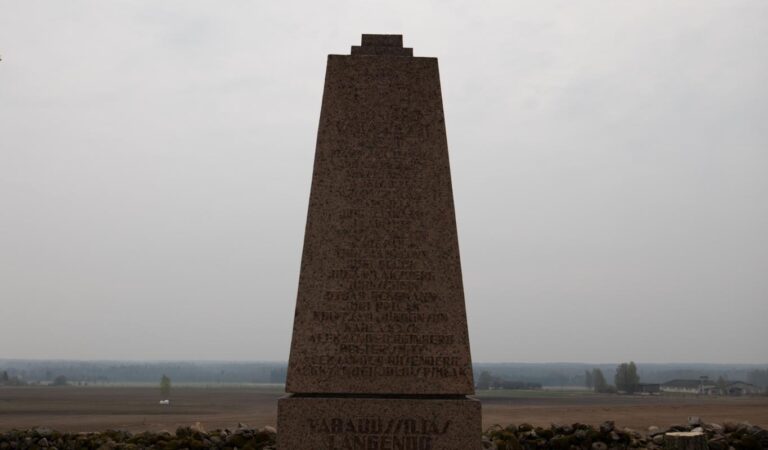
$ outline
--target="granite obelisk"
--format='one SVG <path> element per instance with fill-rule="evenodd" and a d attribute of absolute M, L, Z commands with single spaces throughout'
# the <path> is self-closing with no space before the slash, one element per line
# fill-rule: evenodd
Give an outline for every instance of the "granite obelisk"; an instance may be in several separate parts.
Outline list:
<path fill-rule="evenodd" d="M 351 55 L 329 55 L 327 64 L 286 387 L 289 396 L 278 401 L 278 444 L 280 450 L 464 450 L 480 448 L 481 417 L 479 401 L 464 397 L 474 393 L 473 380 L 445 126 L 437 58 L 413 57 L 411 48 L 403 48 L 401 35 L 362 35 L 362 45 L 352 47 Z"/>

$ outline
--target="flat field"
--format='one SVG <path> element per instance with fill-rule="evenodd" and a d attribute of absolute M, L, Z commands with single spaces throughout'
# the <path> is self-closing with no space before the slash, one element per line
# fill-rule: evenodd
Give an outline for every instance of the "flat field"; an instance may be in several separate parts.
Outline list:
<path fill-rule="evenodd" d="M 571 424 L 577 422 L 596 425 L 607 420 L 614 420 L 619 427 L 627 427 L 642 431 L 653 425 L 661 427 L 686 423 L 689 416 L 698 416 L 707 422 L 722 423 L 726 421 L 746 422 L 768 428 L 768 397 L 718 397 L 687 395 L 634 396 L 599 394 L 575 391 L 487 391 L 478 396 L 483 405 L 483 422 L 485 427 L 495 424 L 519 424 L 525 422 L 541 426 L 557 423 Z"/>
<path fill-rule="evenodd" d="M 239 421 L 254 427 L 276 424 L 276 400 L 283 395 L 281 386 L 173 387 L 170 406 L 159 406 L 160 394 L 156 387 L 135 387 L 0 387 L 0 431 L 15 428 L 45 427 L 65 431 L 97 431 L 113 428 L 136 431 L 149 430 L 173 430 L 179 426 L 200 422 L 207 429 L 235 427 Z M 477 397 L 482 401 L 484 426 L 525 422 L 545 426 L 553 422 L 598 424 L 605 420 L 613 420 L 620 426 L 643 430 L 651 425 L 664 426 L 685 422 L 688 416 L 699 416 L 710 422 L 745 421 L 768 428 L 768 397 L 734 397 L 728 398 L 685 396 L 629 396 L 603 395 L 570 391 L 486 391 Z"/>

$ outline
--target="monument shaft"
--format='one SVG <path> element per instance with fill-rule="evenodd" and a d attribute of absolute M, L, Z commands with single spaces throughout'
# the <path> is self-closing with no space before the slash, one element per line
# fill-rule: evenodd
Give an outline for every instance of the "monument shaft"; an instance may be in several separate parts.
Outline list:
<path fill-rule="evenodd" d="M 462 280 L 437 58 L 412 57 L 412 49 L 402 48 L 402 35 L 363 35 L 363 44 L 352 48 L 352 55 L 329 55 L 317 143 L 286 388 L 294 396 L 281 400 L 279 418 L 281 450 L 366 448 L 465 449 L 480 438 L 480 404 L 462 396 L 474 393 Z M 299 440 L 288 440 L 297 433 L 304 436 Z M 429 400 L 412 396 L 431 396 Z"/>

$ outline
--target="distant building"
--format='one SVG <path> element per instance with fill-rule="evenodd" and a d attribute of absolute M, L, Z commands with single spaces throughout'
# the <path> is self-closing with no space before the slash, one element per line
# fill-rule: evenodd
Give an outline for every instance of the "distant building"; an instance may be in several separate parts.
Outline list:
<path fill-rule="evenodd" d="M 711 393 L 711 389 L 717 389 L 717 386 L 706 378 L 702 378 L 697 380 L 685 379 L 678 379 L 669 381 L 661 384 L 660 389 L 663 392 L 697 394 L 702 394 Z"/>
<path fill-rule="evenodd" d="M 758 387 L 749 383 L 739 381 L 735 381 L 727 383 L 725 389 L 705 377 L 696 380 L 682 379 L 671 380 L 660 385 L 661 392 L 679 393 L 709 395 L 727 395 L 734 396 L 760 394 L 763 391 Z"/>
<path fill-rule="evenodd" d="M 635 393 L 640 394 L 659 394 L 661 391 L 661 384 L 655 383 L 639 383 L 636 388 Z"/>
<path fill-rule="evenodd" d="M 726 394 L 735 396 L 759 394 L 763 391 L 758 387 L 749 383 L 744 382 L 740 381 L 734 381 L 727 384 L 726 390 L 727 390 Z"/>

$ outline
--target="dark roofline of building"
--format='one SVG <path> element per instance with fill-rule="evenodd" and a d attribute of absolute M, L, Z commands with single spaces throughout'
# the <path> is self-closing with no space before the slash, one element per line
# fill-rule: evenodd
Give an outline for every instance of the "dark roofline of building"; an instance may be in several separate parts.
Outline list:
<path fill-rule="evenodd" d="M 660 385 L 668 387 L 693 387 L 697 388 L 703 385 L 706 386 L 714 385 L 715 383 L 714 381 L 697 379 L 698 380 L 686 379 L 675 379 L 663 383 Z"/>

